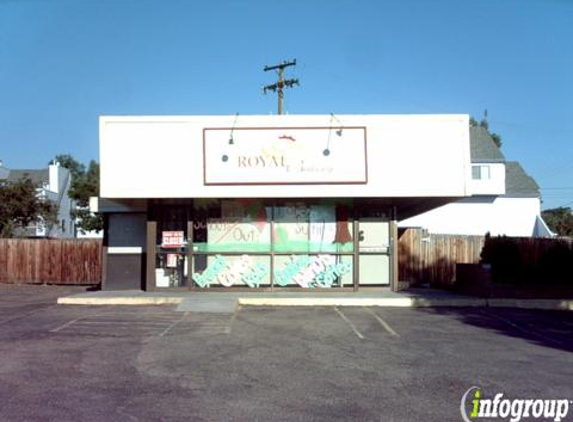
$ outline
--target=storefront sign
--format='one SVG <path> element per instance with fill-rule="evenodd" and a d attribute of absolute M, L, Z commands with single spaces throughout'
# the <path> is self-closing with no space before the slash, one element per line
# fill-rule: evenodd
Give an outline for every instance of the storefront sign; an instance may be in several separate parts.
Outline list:
<path fill-rule="evenodd" d="M 184 246 L 184 231 L 162 231 L 162 248 L 178 248 Z"/>
<path fill-rule="evenodd" d="M 321 128 L 204 128 L 204 184 L 209 185 L 301 184 L 367 184 L 366 127 L 324 127 Z"/>

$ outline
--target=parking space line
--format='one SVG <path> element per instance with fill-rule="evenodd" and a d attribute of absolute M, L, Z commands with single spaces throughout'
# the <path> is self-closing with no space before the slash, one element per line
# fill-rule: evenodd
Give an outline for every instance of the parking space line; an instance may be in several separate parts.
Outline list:
<path fill-rule="evenodd" d="M 153 314 L 146 314 L 142 315 L 134 314 L 98 314 L 94 315 L 87 315 L 85 318 L 96 317 L 100 320 L 113 320 L 111 321 L 119 320 L 127 322 L 135 321 L 134 322 L 150 320 L 155 321 L 160 321 L 170 323 L 174 320 L 179 319 L 180 315 L 178 314 L 171 315 Z"/>
<path fill-rule="evenodd" d="M 237 310 L 230 318 L 226 318 L 222 319 L 190 320 L 190 312 L 178 313 L 178 318 L 169 320 L 163 318 L 158 321 L 138 318 L 131 320 L 125 318 L 125 314 L 109 313 L 101 314 L 85 315 L 68 321 L 49 331 L 55 333 L 72 328 L 82 329 L 107 330 L 112 329 L 123 332 L 125 329 L 144 330 L 151 330 L 157 337 L 163 337 L 177 330 L 180 326 L 185 325 L 184 329 L 185 333 L 188 327 L 193 326 L 194 330 L 189 334 L 230 334 L 237 314 Z M 189 326 L 182 323 L 192 323 Z M 165 317 L 172 316 L 166 314 Z"/>
<path fill-rule="evenodd" d="M 337 308 L 339 307 L 333 307 L 334 311 L 347 323 L 354 332 L 360 339 L 364 339 L 364 337 L 351 321 Z"/>
<path fill-rule="evenodd" d="M 563 344 L 563 342 L 548 336 L 546 336 L 535 331 L 527 329 L 517 324 L 512 321 L 495 314 L 490 311 L 489 313 L 484 313 L 484 315 L 492 317 L 509 325 L 515 329 L 524 333 L 538 337 L 547 341 L 552 342 L 558 344 Z"/>
<path fill-rule="evenodd" d="M 19 319 L 23 319 L 36 314 L 52 308 L 56 306 L 57 305 L 53 305 L 51 306 L 50 306 L 39 309 L 23 314 L 11 317 L 8 318 L 0 321 L 0 325 L 3 325 L 9 322 L 11 322 Z"/>
<path fill-rule="evenodd" d="M 181 319 L 174 320 L 152 321 L 148 321 L 140 319 L 128 320 L 111 320 L 108 318 L 125 318 L 126 315 L 130 315 L 139 316 L 136 314 L 114 313 L 100 313 L 98 314 L 84 315 L 68 321 L 48 332 L 55 333 L 65 329 L 73 325 L 107 325 L 140 327 L 147 326 L 153 328 L 161 329 L 167 325 L 170 326 L 180 321 Z M 171 316 L 170 314 L 151 313 L 144 316 L 153 316 L 166 317 Z M 97 317 L 99 319 L 92 320 Z"/>
<path fill-rule="evenodd" d="M 224 333 L 227 334 L 231 334 L 232 326 L 236 318 L 238 311 L 236 308 L 232 315 L 228 324 L 229 325 L 225 327 Z"/>
<path fill-rule="evenodd" d="M 89 324 L 100 325 L 106 325 L 121 326 L 123 325 L 131 327 L 146 326 L 150 326 L 160 328 L 167 326 L 165 325 L 170 325 L 170 322 L 163 322 L 141 321 L 134 321 L 130 322 L 122 321 L 87 321 L 81 320 L 83 321 L 77 321 L 76 324 L 84 324 L 91 325 Z"/>
<path fill-rule="evenodd" d="M 50 330 L 51 333 L 53 333 L 61 331 L 63 329 L 68 327 L 84 318 L 85 318 L 85 316 L 83 317 L 79 317 L 69 321 L 61 325 L 54 329 Z"/>
<path fill-rule="evenodd" d="M 172 322 L 165 330 L 158 335 L 160 337 L 162 337 L 170 331 L 174 327 L 185 319 L 189 313 L 188 311 L 186 312 L 185 312 L 181 318 L 177 320 Z"/>
<path fill-rule="evenodd" d="M 401 337 L 400 336 L 394 329 L 393 331 L 392 327 L 385 321 L 376 313 L 369 308 L 363 308 L 374 317 L 387 332 L 392 335 L 397 337 Z"/>

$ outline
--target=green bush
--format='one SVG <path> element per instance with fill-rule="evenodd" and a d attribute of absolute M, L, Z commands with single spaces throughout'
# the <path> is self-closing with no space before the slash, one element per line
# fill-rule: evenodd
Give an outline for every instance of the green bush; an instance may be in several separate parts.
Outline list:
<path fill-rule="evenodd" d="M 504 236 L 498 237 L 492 237 L 488 234 L 486 234 L 484 246 L 481 253 L 481 263 L 487 264 L 491 265 L 492 277 L 493 282 L 498 283 L 519 284 L 522 265 L 519 247 L 515 239 Z"/>
<path fill-rule="evenodd" d="M 568 285 L 573 286 L 573 249 L 569 242 L 561 240 L 555 240 L 542 254 L 539 260 L 536 272 L 538 283 L 553 285 Z"/>
<path fill-rule="evenodd" d="M 492 237 L 487 233 L 481 254 L 481 263 L 491 265 L 493 283 L 536 286 L 558 286 L 567 285 L 573 287 L 573 242 L 561 239 L 528 238 Z"/>

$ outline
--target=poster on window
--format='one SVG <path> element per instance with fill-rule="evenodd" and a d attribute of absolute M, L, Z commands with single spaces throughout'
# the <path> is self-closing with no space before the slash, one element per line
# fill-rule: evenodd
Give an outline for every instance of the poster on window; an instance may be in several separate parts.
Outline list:
<path fill-rule="evenodd" d="M 166 263 L 166 267 L 169 268 L 176 268 L 177 266 L 177 254 L 167 254 Z"/>
<path fill-rule="evenodd" d="M 334 243 L 336 232 L 336 215 L 334 206 L 310 206 L 309 233 L 309 241 L 318 250 L 327 250 L 328 247 Z"/>
<path fill-rule="evenodd" d="M 270 210 L 259 201 L 255 200 L 244 199 L 235 201 L 222 201 L 221 208 L 221 218 L 208 218 L 207 231 L 208 243 L 211 247 L 218 248 L 218 250 L 232 250 L 267 251 L 270 247 L 270 231 L 269 216 Z"/>
<path fill-rule="evenodd" d="M 162 231 L 162 248 L 179 248 L 184 246 L 184 231 Z"/>

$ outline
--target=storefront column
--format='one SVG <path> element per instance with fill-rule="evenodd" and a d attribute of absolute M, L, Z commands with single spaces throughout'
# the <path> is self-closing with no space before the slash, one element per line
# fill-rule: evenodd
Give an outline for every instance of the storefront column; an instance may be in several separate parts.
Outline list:
<path fill-rule="evenodd" d="M 275 220 L 274 211 L 275 207 L 274 203 L 271 209 L 270 228 L 271 232 L 270 241 L 270 266 L 269 264 L 270 272 L 270 292 L 274 291 L 274 281 L 275 275 L 274 271 L 275 251 L 275 235 L 274 237 L 275 229 L 275 223 L 274 218 Z"/>
<path fill-rule="evenodd" d="M 147 221 L 146 228 L 146 268 L 145 291 L 151 291 L 155 290 L 156 281 L 155 278 L 156 254 L 156 245 L 157 221 Z"/>
<path fill-rule="evenodd" d="M 358 292 L 359 278 L 359 232 L 358 215 L 355 210 L 353 219 L 352 226 L 353 231 L 352 236 L 354 244 L 353 247 L 353 290 Z"/>
<path fill-rule="evenodd" d="M 106 286 L 108 266 L 108 253 L 109 223 L 108 225 L 109 218 L 107 214 L 103 214 L 103 232 L 102 253 L 101 276 L 101 280 L 100 289 L 105 291 Z"/>
<path fill-rule="evenodd" d="M 186 267 L 187 274 L 187 278 L 186 282 L 188 283 L 188 288 L 193 291 L 195 288 L 192 277 L 193 273 L 193 221 L 187 221 L 187 252 L 186 256 L 187 260 L 187 269 Z"/>
<path fill-rule="evenodd" d="M 399 281 L 398 255 L 399 251 L 398 242 L 398 225 L 396 220 L 392 220 L 390 223 L 390 236 L 391 240 L 390 244 L 391 274 L 391 291 L 398 291 Z"/>

